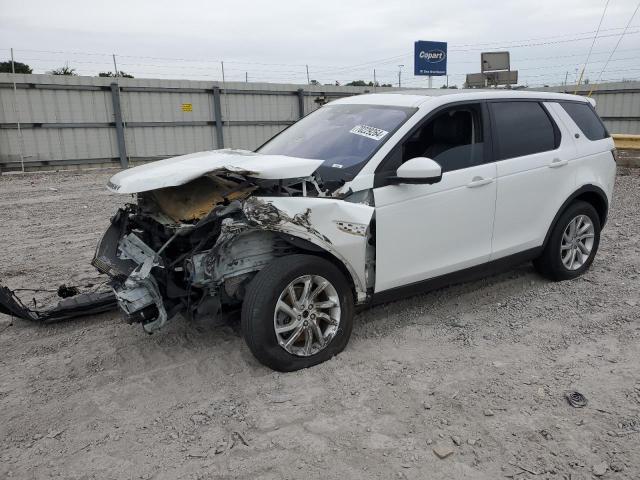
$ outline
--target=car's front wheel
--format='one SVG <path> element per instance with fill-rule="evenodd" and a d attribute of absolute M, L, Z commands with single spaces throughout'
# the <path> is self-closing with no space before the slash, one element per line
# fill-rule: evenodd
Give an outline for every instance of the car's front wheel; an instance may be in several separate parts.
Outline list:
<path fill-rule="evenodd" d="M 342 272 L 328 260 L 310 255 L 292 255 L 276 259 L 257 274 L 248 286 L 242 309 L 242 328 L 245 341 L 256 358 L 265 365 L 276 370 L 291 371 L 309 367 L 327 360 L 343 350 L 349 340 L 353 323 L 353 295 L 350 287 Z"/>

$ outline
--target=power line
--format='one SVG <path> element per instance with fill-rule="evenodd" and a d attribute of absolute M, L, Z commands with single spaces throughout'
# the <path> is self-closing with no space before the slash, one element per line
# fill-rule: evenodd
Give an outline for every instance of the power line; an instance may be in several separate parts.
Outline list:
<path fill-rule="evenodd" d="M 578 87 L 583 77 L 584 72 L 588 63 L 599 32 L 603 20 L 610 0 L 607 0 L 602 14 L 595 34 L 584 65 L 581 72 L 580 76 L 577 82 L 575 92 L 577 92 Z"/>
<path fill-rule="evenodd" d="M 597 34 L 597 31 L 588 31 L 586 32 L 570 33 L 541 37 L 519 40 L 507 40 L 490 42 L 480 43 L 464 44 L 456 45 L 452 45 L 452 47 L 478 46 L 482 45 L 503 44 L 508 43 L 528 41 L 543 40 L 553 38 L 560 38 L 569 36 L 580 35 L 589 35 L 595 33 Z M 625 27 L 611 27 L 613 28 L 603 29 L 601 31 L 610 31 L 621 30 Z"/>
<path fill-rule="evenodd" d="M 627 31 L 633 20 L 637 12 L 640 7 L 640 3 L 639 1 L 629 20 L 619 39 L 618 40 L 600 73 L 596 82 L 596 86 L 599 83 L 603 73 L 607 67 L 610 61 L 621 41 Z M 592 88 L 587 96 L 591 96 L 595 87 Z"/>

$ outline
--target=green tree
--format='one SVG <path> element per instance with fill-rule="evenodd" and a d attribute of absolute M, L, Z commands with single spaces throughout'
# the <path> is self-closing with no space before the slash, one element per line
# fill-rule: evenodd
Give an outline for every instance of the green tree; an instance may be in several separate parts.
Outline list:
<path fill-rule="evenodd" d="M 345 84 L 345 86 L 361 86 L 359 87 L 366 86 L 373 86 L 373 82 L 369 82 L 368 85 L 365 81 L 361 80 L 355 80 L 357 81 L 352 81 L 348 83 Z"/>
<path fill-rule="evenodd" d="M 108 72 L 101 72 L 97 75 L 100 77 L 115 77 L 130 78 L 134 78 L 134 76 L 125 72 L 121 71 L 119 71 L 117 75 L 110 71 Z"/>
<path fill-rule="evenodd" d="M 366 82 L 362 80 L 355 80 L 344 85 L 347 86 L 365 86 L 374 87 L 372 86 L 379 87 L 391 87 L 394 85 L 390 84 L 380 84 L 380 83 L 376 81 L 375 84 L 372 81 Z"/>
<path fill-rule="evenodd" d="M 77 72 L 76 74 L 76 69 L 69 67 L 68 63 L 63 66 L 56 69 L 54 69 L 46 73 L 52 75 L 73 76 L 78 76 Z"/>
<path fill-rule="evenodd" d="M 32 74 L 32 68 L 26 64 L 19 62 L 14 61 L 13 64 L 15 69 L 15 73 L 28 74 Z M 9 60 L 4 62 L 0 62 L 0 72 L 5 73 L 12 73 L 12 62 Z"/>

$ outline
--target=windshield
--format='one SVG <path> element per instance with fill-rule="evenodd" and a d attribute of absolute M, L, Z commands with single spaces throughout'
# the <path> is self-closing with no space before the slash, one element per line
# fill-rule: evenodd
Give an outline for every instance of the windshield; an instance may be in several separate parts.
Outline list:
<path fill-rule="evenodd" d="M 300 120 L 270 140 L 258 150 L 259 153 L 284 155 L 304 158 L 325 160 L 318 171 L 324 180 L 335 181 L 347 181 L 353 178 L 371 157 L 388 139 L 416 110 L 415 108 L 374 105 L 343 104 L 324 106 Z"/>

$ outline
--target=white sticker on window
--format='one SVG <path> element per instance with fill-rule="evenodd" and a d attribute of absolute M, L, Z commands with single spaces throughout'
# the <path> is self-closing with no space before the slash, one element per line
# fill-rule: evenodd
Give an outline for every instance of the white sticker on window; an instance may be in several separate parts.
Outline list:
<path fill-rule="evenodd" d="M 357 125 L 349 131 L 351 133 L 373 139 L 377 141 L 381 140 L 384 136 L 388 134 L 388 131 L 383 130 L 375 127 L 364 125 Z"/>
<path fill-rule="evenodd" d="M 337 168 L 342 169 L 343 167 L 343 165 L 341 164 L 332 164 L 333 169 L 334 168 Z"/>

